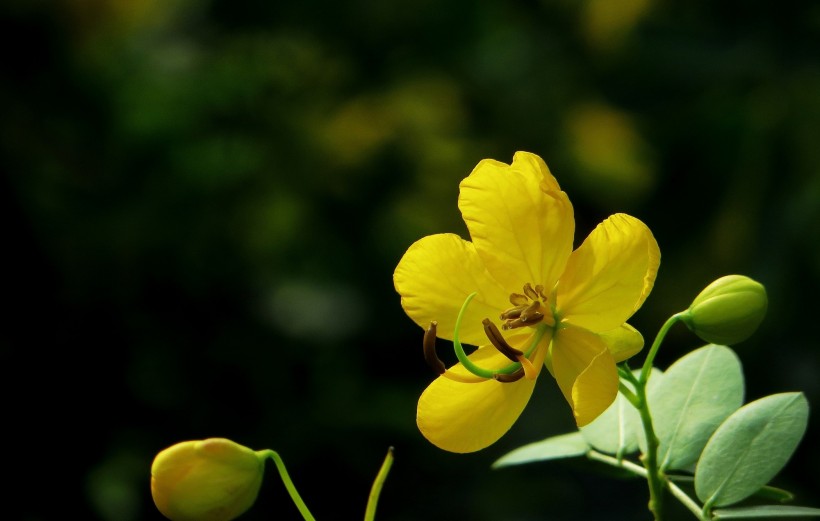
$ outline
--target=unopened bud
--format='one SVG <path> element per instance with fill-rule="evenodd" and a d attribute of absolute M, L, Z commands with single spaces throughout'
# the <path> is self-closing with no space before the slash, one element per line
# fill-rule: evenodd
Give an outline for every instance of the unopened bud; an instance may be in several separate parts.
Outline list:
<path fill-rule="evenodd" d="M 687 311 L 681 317 L 684 323 L 703 340 L 714 344 L 732 345 L 747 339 L 757 328 L 763 319 L 767 309 L 767 295 L 764 286 L 750 278 L 739 275 L 730 275 L 719 278 L 704 289 L 694 300 Z"/>
<path fill-rule="evenodd" d="M 224 438 L 211 438 L 204 440 L 180 442 L 162 451 L 154 458 L 151 470 L 151 488 L 154 501 L 160 512 L 173 521 L 228 521 L 236 518 L 250 508 L 256 499 L 262 482 L 265 458 L 248 448 Z"/>

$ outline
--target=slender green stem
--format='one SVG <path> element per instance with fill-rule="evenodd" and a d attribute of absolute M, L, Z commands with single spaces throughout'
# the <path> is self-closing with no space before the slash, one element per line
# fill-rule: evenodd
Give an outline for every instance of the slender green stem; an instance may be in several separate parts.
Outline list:
<path fill-rule="evenodd" d="M 646 450 L 642 457 L 643 463 L 647 471 L 647 478 L 650 496 L 649 503 L 649 509 L 653 514 L 655 521 L 661 521 L 662 517 L 663 495 L 663 486 L 661 472 L 658 465 L 657 457 L 659 441 L 655 433 L 646 393 L 646 381 L 642 379 L 636 387 L 636 393 L 640 406 L 638 410 L 644 430 L 646 441 Z"/>
<path fill-rule="evenodd" d="M 645 468 L 628 460 L 619 460 L 611 456 L 598 452 L 594 450 L 590 450 L 587 454 L 588 458 L 605 463 L 609 465 L 627 470 L 639 476 L 647 478 L 649 474 Z M 704 516 L 699 505 L 671 480 L 665 478 L 664 483 L 669 489 L 673 496 L 677 498 L 684 506 L 694 514 L 699 521 L 709 521 L 709 518 Z"/>
<path fill-rule="evenodd" d="M 261 451 L 257 454 L 270 457 L 274 462 L 282 480 L 291 498 L 305 521 L 315 521 L 315 520 L 297 491 L 285 467 L 284 463 L 278 453 L 269 449 L 267 450 Z"/>
<path fill-rule="evenodd" d="M 619 375 L 621 376 L 621 378 L 635 386 L 638 384 L 638 380 L 631 369 L 628 366 L 626 362 L 623 362 L 617 366 Z"/>
<path fill-rule="evenodd" d="M 394 448 L 390 447 L 382 465 L 375 479 L 370 492 L 365 514 L 364 521 L 374 521 L 376 509 L 381 490 L 386 479 L 393 462 L 393 456 Z"/>
<path fill-rule="evenodd" d="M 620 460 L 616 458 L 599 452 L 594 450 L 590 450 L 586 454 L 588 458 L 605 463 L 609 465 L 627 470 L 639 476 L 644 477 L 648 476 L 645 468 L 631 461 L 623 459 Z"/>
<path fill-rule="evenodd" d="M 640 406 L 640 400 L 623 382 L 619 382 L 619 391 L 634 407 L 639 408 Z"/>
<path fill-rule="evenodd" d="M 669 318 L 663 325 L 659 331 L 648 353 L 641 372 L 639 380 L 644 383 L 648 380 L 656 354 L 667 333 L 676 322 L 680 320 L 684 313 L 685 312 L 679 312 Z"/>
<path fill-rule="evenodd" d="M 672 495 L 678 499 L 686 508 L 692 512 L 699 521 L 710 521 L 710 518 L 705 516 L 700 506 L 676 484 L 670 480 L 667 480 L 665 484 L 669 489 Z"/>
<path fill-rule="evenodd" d="M 647 471 L 647 477 L 650 497 L 648 506 L 656 521 L 661 521 L 662 517 L 664 478 L 658 464 L 657 454 L 659 445 L 659 441 L 655 433 L 646 392 L 648 380 L 650 376 L 655 356 L 667 333 L 676 322 L 681 319 L 683 313 L 677 313 L 668 319 L 660 329 L 648 353 L 639 377 L 634 383 L 638 404 L 637 408 L 642 422 L 646 440 L 646 451 L 642 456 L 642 460 Z"/>

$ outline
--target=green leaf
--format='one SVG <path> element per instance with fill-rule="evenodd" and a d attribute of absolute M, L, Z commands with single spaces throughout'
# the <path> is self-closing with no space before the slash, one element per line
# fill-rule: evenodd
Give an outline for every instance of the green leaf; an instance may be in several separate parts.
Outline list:
<path fill-rule="evenodd" d="M 779 488 L 766 485 L 762 487 L 749 497 L 763 500 L 776 501 L 780 503 L 788 503 L 794 499 L 794 494 L 784 489 Z M 694 485 L 694 476 L 679 475 L 673 474 L 668 474 L 667 478 L 676 483 L 683 483 L 687 485 Z"/>
<path fill-rule="evenodd" d="M 697 465 L 695 476 L 695 490 L 699 499 L 707 506 L 724 506 L 736 503 L 752 495 L 771 479 L 786 463 L 796 448 L 806 429 L 808 413 L 808 403 L 802 393 L 781 393 L 762 398 L 740 408 L 722 423 L 709 440 Z"/>
<path fill-rule="evenodd" d="M 639 447 L 643 447 L 643 428 L 638 411 L 620 392 L 611 406 L 591 423 L 579 429 L 589 445 L 599 451 L 619 456 L 623 456 L 637 451 Z M 664 374 L 656 368 L 652 368 L 647 388 L 651 389 L 658 384 Z M 622 378 L 621 383 L 634 392 L 634 386 Z M 632 371 L 636 378 L 640 376 L 640 370 Z"/>
<path fill-rule="evenodd" d="M 581 428 L 580 431 L 587 443 L 601 452 L 622 456 L 637 451 L 639 435 L 642 428 L 638 410 L 619 392 L 612 405 L 591 423 Z M 632 389 L 631 384 L 625 384 Z"/>
<path fill-rule="evenodd" d="M 514 450 L 505 455 L 492 464 L 492 468 L 497 468 L 539 461 L 581 456 L 587 453 L 591 449 L 579 431 L 567 434 L 551 437 L 541 441 L 525 445 Z"/>
<path fill-rule="evenodd" d="M 656 434 L 660 441 L 658 460 L 662 469 L 688 469 L 697 461 L 710 436 L 725 419 L 743 404 L 744 382 L 739 359 L 729 347 L 715 345 L 707 345 L 689 353 L 672 364 L 666 371 L 660 384 L 649 392 L 649 402 Z"/>
<path fill-rule="evenodd" d="M 820 509 L 808 507 L 776 505 L 765 505 L 761 506 L 740 507 L 727 509 L 718 509 L 713 512 L 713 519 L 717 520 L 726 519 L 740 519 L 790 517 L 820 517 Z"/>
<path fill-rule="evenodd" d="M 765 500 L 777 501 L 781 503 L 786 503 L 792 501 L 794 498 L 794 494 L 787 490 L 767 485 L 755 492 L 752 497 L 753 497 Z"/>

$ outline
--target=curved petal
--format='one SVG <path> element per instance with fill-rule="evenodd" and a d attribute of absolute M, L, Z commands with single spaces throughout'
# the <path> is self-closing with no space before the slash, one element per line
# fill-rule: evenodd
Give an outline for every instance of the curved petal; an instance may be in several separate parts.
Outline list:
<path fill-rule="evenodd" d="M 524 284 L 543 285 L 549 292 L 563 270 L 571 252 L 574 232 L 573 210 L 568 198 L 560 189 L 541 158 L 533 154 L 517 152 L 511 165 L 492 160 L 482 160 L 460 185 L 459 206 L 477 251 L 488 271 L 508 292 L 520 292 Z"/>
<path fill-rule="evenodd" d="M 621 325 L 640 307 L 653 287 L 660 260 L 660 253 L 657 243 L 648 227 L 638 219 L 625 214 L 614 214 L 596 227 L 577 250 L 570 257 L 565 271 L 561 276 L 557 294 L 557 312 L 565 322 L 597 332 L 608 331 Z"/>
<path fill-rule="evenodd" d="M 473 299 L 463 318 L 460 335 L 461 341 L 475 346 L 487 342 L 482 323 L 483 318 L 495 317 L 508 306 L 509 293 L 501 289 L 487 273 L 472 244 L 453 234 L 439 234 L 425 237 L 411 245 L 400 261 L 394 273 L 394 285 L 401 298 L 401 304 L 405 311 L 417 324 L 426 329 L 432 320 L 438 321 L 438 337 L 451 340 L 457 316 L 467 296 L 477 291 L 478 295 Z"/>
<path fill-rule="evenodd" d="M 420 397 L 417 410 L 417 424 L 424 437 L 440 448 L 451 452 L 462 453 L 478 451 L 494 443 L 510 429 L 525 407 L 532 393 L 536 381 L 524 378 L 513 383 L 501 383 L 494 380 L 488 380 L 478 383 L 462 383 L 440 376 L 430 384 Z M 485 368 L 499 368 L 510 362 L 490 346 L 481 348 L 469 356 L 471 360 Z M 463 374 L 460 364 L 452 369 Z"/>
<path fill-rule="evenodd" d="M 570 327 L 559 330 L 553 338 L 552 351 L 552 368 L 559 387 L 572 408 L 577 425 L 581 427 L 591 422 L 607 409 L 613 402 L 618 392 L 619 378 L 613 357 L 606 345 L 596 334 L 581 328 Z"/>
<path fill-rule="evenodd" d="M 625 323 L 618 328 L 598 334 L 607 345 L 614 358 L 615 363 L 620 363 L 630 358 L 641 351 L 644 344 L 644 339 L 640 332 L 630 325 Z"/>

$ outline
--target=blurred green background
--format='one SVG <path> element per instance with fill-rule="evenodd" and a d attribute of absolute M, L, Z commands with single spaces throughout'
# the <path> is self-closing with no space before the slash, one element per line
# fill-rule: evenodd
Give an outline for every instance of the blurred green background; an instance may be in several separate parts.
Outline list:
<path fill-rule="evenodd" d="M 803 390 L 814 407 L 820 406 L 820 347 L 816 334 L 820 280 L 820 4 L 813 0 L 783 2 L 690 0 L 395 1 L 121 0 L 11 1 L 0 7 L 2 54 L 0 135 L 7 309 L 0 339 L 6 490 L 3 519 L 31 521 L 71 518 L 108 521 L 160 520 L 148 488 L 150 463 L 156 452 L 177 441 L 217 436 L 280 452 L 316 519 L 361 519 L 372 480 L 389 445 L 396 446 L 396 460 L 379 505 L 378 520 L 647 520 L 645 482 L 616 478 L 583 461 L 553 462 L 492 472 L 490 463 L 514 447 L 574 428 L 569 412 L 552 379 L 542 378 L 523 417 L 499 443 L 475 455 L 449 455 L 426 442 L 415 428 L 415 400 L 433 376 L 421 358 L 421 331 L 404 315 L 392 285 L 392 271 L 407 246 L 425 234 L 465 230 L 456 206 L 458 183 L 482 157 L 509 162 L 517 149 L 541 154 L 575 204 L 578 241 L 611 212 L 628 212 L 650 225 L 664 255 L 655 290 L 631 322 L 650 340 L 667 316 L 684 308 L 704 286 L 722 274 L 742 273 L 762 281 L 769 289 L 770 311 L 758 334 L 737 347 L 747 378 L 747 401 L 775 392 Z M 797 504 L 820 506 L 820 421 L 815 411 L 797 455 L 773 483 L 797 492 Z M 271 466 L 259 501 L 244 520 L 300 519 Z M 699 343 L 683 326 L 675 327 L 657 360 L 662 369 Z M 672 520 L 690 515 L 669 503 Z"/>

